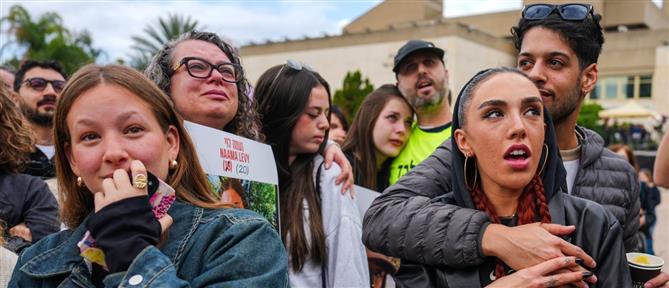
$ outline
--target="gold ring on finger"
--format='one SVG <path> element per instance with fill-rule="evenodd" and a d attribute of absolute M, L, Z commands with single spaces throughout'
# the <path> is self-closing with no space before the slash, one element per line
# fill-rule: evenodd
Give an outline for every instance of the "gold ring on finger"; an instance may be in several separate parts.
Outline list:
<path fill-rule="evenodd" d="M 133 186 L 138 189 L 142 189 L 146 188 L 148 182 L 147 177 L 146 175 L 142 174 L 136 174 L 134 177 L 133 182 Z"/>

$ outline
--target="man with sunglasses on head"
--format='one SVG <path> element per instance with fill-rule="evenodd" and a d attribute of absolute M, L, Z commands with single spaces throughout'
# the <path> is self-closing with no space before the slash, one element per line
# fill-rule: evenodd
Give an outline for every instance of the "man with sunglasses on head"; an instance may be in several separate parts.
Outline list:
<path fill-rule="evenodd" d="M 536 83 L 555 124 L 558 143 L 567 172 L 568 190 L 571 194 L 598 202 L 614 215 L 622 225 L 626 250 L 634 250 L 637 245 L 634 233 L 638 230 L 639 190 L 636 174 L 629 164 L 604 147 L 603 139 L 592 131 L 575 125 L 584 96 L 594 88 L 598 74 L 597 60 L 604 40 L 599 21 L 602 16 L 595 14 L 590 5 L 576 4 L 555 5 L 535 4 L 524 7 L 518 26 L 512 28 L 515 46 L 519 49 L 518 67 Z M 432 201 L 428 207 L 423 204 L 451 190 L 450 143 L 445 143 L 423 162 L 375 201 L 367 212 L 363 226 L 363 239 L 368 248 L 392 256 L 423 264 L 456 267 L 469 267 L 479 265 L 489 256 L 497 257 L 516 270 L 532 266 L 553 258 L 565 255 L 583 258 L 582 267 L 595 267 L 595 261 L 581 249 L 564 240 L 576 229 L 589 229 L 593 227 L 578 227 L 536 223 L 514 227 L 492 224 L 485 213 Z M 647 283 L 646 287 L 662 287 L 669 277 L 666 273 L 662 273 Z M 436 229 L 445 230 L 444 234 L 430 233 Z M 597 282 L 596 277 L 590 277 L 587 282 Z M 410 225 L 414 233 L 405 233 Z"/>
<path fill-rule="evenodd" d="M 52 137 L 52 130 L 53 118 L 55 113 L 57 100 L 66 82 L 67 76 L 62 68 L 57 62 L 49 60 L 44 61 L 26 60 L 16 73 L 13 85 L 14 90 L 18 96 L 18 102 L 22 112 L 28 121 L 36 138 L 36 149 L 30 156 L 30 162 L 24 173 L 47 179 L 55 177 L 55 170 L 53 159 L 55 152 Z"/>

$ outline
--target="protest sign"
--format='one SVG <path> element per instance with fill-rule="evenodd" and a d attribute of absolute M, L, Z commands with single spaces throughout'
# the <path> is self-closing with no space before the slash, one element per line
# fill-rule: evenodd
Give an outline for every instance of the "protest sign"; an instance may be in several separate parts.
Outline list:
<path fill-rule="evenodd" d="M 241 208 L 250 209 L 264 216 L 277 228 L 279 216 L 278 201 L 278 176 L 271 146 L 226 132 L 190 122 L 184 121 L 185 127 L 189 132 L 196 148 L 199 160 L 208 177 L 213 194 L 219 198 L 224 203 Z"/>

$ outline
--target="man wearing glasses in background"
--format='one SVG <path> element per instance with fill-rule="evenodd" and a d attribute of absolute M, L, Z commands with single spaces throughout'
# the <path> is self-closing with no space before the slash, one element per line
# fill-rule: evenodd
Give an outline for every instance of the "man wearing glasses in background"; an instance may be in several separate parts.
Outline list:
<path fill-rule="evenodd" d="M 55 113 L 57 100 L 66 82 L 66 75 L 61 66 L 56 61 L 40 61 L 28 60 L 20 67 L 15 76 L 13 87 L 18 96 L 18 101 L 22 112 L 28 121 L 36 138 L 36 149 L 30 156 L 30 162 L 24 173 L 47 179 L 55 177 L 55 170 L 53 159 L 55 153 L 52 137 L 52 129 L 53 117 Z"/>
<path fill-rule="evenodd" d="M 533 4 L 525 7 L 518 25 L 512 28 L 515 45 L 519 52 L 517 67 L 531 78 L 537 85 L 554 122 L 559 145 L 567 173 L 567 184 L 569 193 L 601 204 L 616 217 L 623 227 L 626 250 L 636 249 L 636 240 L 633 236 L 638 229 L 639 188 L 636 174 L 629 164 L 604 147 L 604 142 L 596 133 L 575 125 L 583 98 L 594 88 L 598 75 L 597 61 L 604 40 L 599 22 L 602 16 L 594 13 L 591 5 L 579 4 L 552 5 L 546 4 Z M 560 238 L 568 235 L 576 229 L 588 229 L 588 227 L 568 227 L 551 224 L 533 224 L 511 227 L 490 223 L 485 213 L 435 202 L 426 207 L 420 204 L 451 191 L 450 170 L 450 142 L 439 147 L 433 155 L 416 167 L 414 171 L 389 188 L 372 204 L 364 220 L 364 226 L 376 226 L 372 229 L 363 229 L 363 239 L 368 248 L 392 256 L 430 265 L 444 265 L 452 267 L 477 266 L 489 256 L 497 257 L 516 270 L 531 266 L 549 259 L 564 255 L 576 256 L 584 260 L 583 265 L 592 267 L 597 264 L 579 248 Z M 662 287 L 669 279 L 669 275 L 662 273 L 647 283 L 645 287 Z M 443 234 L 429 233 L 434 229 L 447 231 Z M 404 233 L 410 224 L 414 233 Z M 595 277 L 591 277 L 587 282 L 596 282 Z M 388 243 L 402 239 L 402 243 Z M 375 235 L 386 235 L 386 239 Z M 423 207 L 419 212 L 415 207 Z"/>

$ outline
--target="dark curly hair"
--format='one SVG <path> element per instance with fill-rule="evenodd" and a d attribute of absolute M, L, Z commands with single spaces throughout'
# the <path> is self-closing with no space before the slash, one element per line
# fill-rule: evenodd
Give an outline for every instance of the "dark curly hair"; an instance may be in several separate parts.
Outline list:
<path fill-rule="evenodd" d="M 600 25 L 601 15 L 594 13 L 580 21 L 563 20 L 555 9 L 550 15 L 543 19 L 537 20 L 526 20 L 521 17 L 517 26 L 511 28 L 515 48 L 520 51 L 523 39 L 526 33 L 531 29 L 535 27 L 542 27 L 554 31 L 559 34 L 562 39 L 568 42 L 569 46 L 575 53 L 579 60 L 579 66 L 582 70 L 589 65 L 593 63 L 597 63 L 598 58 L 601 53 L 604 40 L 602 29 Z"/>
<path fill-rule="evenodd" d="M 241 65 L 241 60 L 238 51 L 229 44 L 223 40 L 215 33 L 191 31 L 181 35 L 176 39 L 168 42 L 158 51 L 144 72 L 147 77 L 157 84 L 161 90 L 171 97 L 170 93 L 171 77 L 171 68 L 173 64 L 173 53 L 176 46 L 182 42 L 189 40 L 199 40 L 211 43 L 217 46 L 233 63 Z M 224 127 L 220 127 L 219 129 L 244 137 L 260 141 L 264 141 L 264 136 L 262 133 L 260 123 L 254 102 L 251 97 L 251 87 L 242 69 L 242 79 L 237 83 L 237 87 L 239 106 L 236 114 L 232 120 Z"/>
<path fill-rule="evenodd" d="M 62 67 L 57 61 L 51 60 L 27 60 L 21 65 L 19 69 L 15 74 L 15 79 L 13 85 L 14 92 L 18 92 L 24 80 L 25 73 L 33 68 L 38 67 L 44 69 L 49 69 L 53 70 L 57 72 L 66 80 L 68 79 L 68 75 L 65 72 Z"/>
<path fill-rule="evenodd" d="M 4 85 L 0 85 L 0 122 L 0 152 L 0 173 L 18 173 L 23 170 L 29 158 L 30 153 L 34 150 L 35 144 L 35 140 L 32 135 L 31 130 L 17 106 L 10 98 L 9 91 Z"/>

